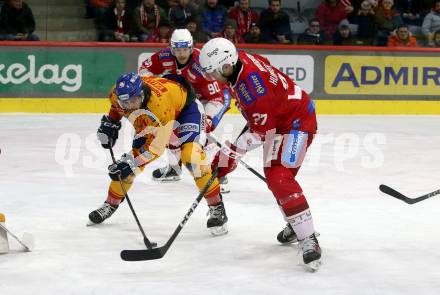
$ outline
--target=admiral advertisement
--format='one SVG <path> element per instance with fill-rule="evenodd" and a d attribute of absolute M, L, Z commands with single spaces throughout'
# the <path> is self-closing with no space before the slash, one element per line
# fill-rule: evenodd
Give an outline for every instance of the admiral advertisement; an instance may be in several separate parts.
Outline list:
<path fill-rule="evenodd" d="M 325 58 L 325 76 L 324 89 L 327 94 L 340 95 L 349 95 L 354 99 L 361 95 L 379 99 L 385 97 L 394 96 L 399 99 L 410 96 L 421 96 L 425 98 L 430 97 L 440 99 L 440 58 L 407 56 L 360 56 L 330 55 Z"/>

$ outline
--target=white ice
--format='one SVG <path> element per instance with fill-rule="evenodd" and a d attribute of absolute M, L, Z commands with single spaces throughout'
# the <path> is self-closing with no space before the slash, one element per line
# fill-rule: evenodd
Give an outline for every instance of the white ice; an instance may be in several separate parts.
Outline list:
<path fill-rule="evenodd" d="M 166 255 L 158 261 L 123 262 L 118 255 L 122 249 L 144 249 L 141 235 L 127 206 L 124 202 L 113 217 L 100 226 L 86 227 L 88 213 L 96 208 L 105 200 L 109 181 L 105 168 L 111 161 L 108 151 L 101 148 L 94 137 L 101 115 L 14 115 L 0 115 L 0 212 L 6 213 L 6 226 L 18 236 L 25 231 L 34 235 L 36 245 L 33 252 L 23 253 L 17 243 L 10 238 L 11 253 L 0 256 L 0 295 L 26 294 L 106 294 L 364 294 L 440 294 L 440 195 L 410 206 L 378 191 L 379 184 L 385 183 L 413 197 L 439 189 L 440 145 L 440 117 L 430 116 L 319 116 L 319 133 L 298 176 L 310 204 L 323 252 L 323 265 L 317 273 L 308 273 L 303 267 L 296 245 L 282 246 L 276 242 L 276 234 L 284 227 L 284 221 L 272 195 L 263 182 L 241 166 L 229 177 L 231 193 L 224 197 L 229 220 L 229 235 L 213 238 L 206 230 L 206 204 L 202 202 Z M 151 171 L 166 162 L 162 158 L 148 167 L 129 193 L 148 237 L 162 245 L 173 231 L 198 194 L 187 171 L 180 183 L 159 184 L 150 180 Z M 233 128 L 232 139 L 241 130 L 244 120 L 231 114 L 216 131 L 220 139 Z M 114 152 L 119 155 L 130 147 L 130 129 L 125 126 Z M 261 171 L 261 148 L 249 154 L 244 160 Z"/>

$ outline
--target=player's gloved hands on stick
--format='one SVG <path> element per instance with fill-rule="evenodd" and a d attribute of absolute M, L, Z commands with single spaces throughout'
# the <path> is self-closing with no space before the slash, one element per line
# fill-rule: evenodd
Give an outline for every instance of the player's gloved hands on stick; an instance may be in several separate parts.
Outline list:
<path fill-rule="evenodd" d="M 107 115 L 104 115 L 101 119 L 101 124 L 97 132 L 97 136 L 103 148 L 108 149 L 109 149 L 114 146 L 115 143 L 118 138 L 118 133 L 121 128 L 121 122 L 117 121 L 114 120 Z"/>
<path fill-rule="evenodd" d="M 116 161 L 117 162 L 113 164 L 108 167 L 109 173 L 110 178 L 115 181 L 119 181 L 119 177 L 123 180 L 134 174 L 135 169 L 137 168 L 136 161 L 133 156 L 134 155 L 128 154 L 123 154 L 120 160 Z"/>
<path fill-rule="evenodd" d="M 221 178 L 233 171 L 237 166 L 239 159 L 246 153 L 230 142 L 226 141 L 223 148 L 218 151 L 214 158 L 211 164 L 211 169 L 214 171 L 218 166 L 219 168 L 217 177 Z"/>

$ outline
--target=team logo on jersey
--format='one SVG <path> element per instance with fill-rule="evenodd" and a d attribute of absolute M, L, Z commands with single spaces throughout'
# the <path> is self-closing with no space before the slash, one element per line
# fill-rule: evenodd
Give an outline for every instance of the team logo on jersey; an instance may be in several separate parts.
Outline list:
<path fill-rule="evenodd" d="M 255 72 L 248 75 L 248 79 L 253 87 L 258 96 L 262 96 L 266 94 L 267 92 L 267 90 L 260 75 L 260 74 Z"/>
<path fill-rule="evenodd" d="M 241 81 L 238 85 L 238 88 L 237 86 L 238 91 L 237 92 L 240 99 L 242 101 L 247 105 L 248 105 L 254 101 L 255 99 L 255 97 L 251 92 L 245 81 Z"/>
<path fill-rule="evenodd" d="M 159 53 L 159 59 L 160 61 L 164 59 L 168 59 L 172 58 L 171 53 L 171 51 L 169 50 L 165 50 Z"/>
<path fill-rule="evenodd" d="M 150 56 L 149 58 L 145 60 L 142 64 L 143 67 L 150 67 L 152 65 L 152 61 Z"/>
<path fill-rule="evenodd" d="M 192 71 L 191 71 L 192 73 L 197 75 L 201 77 L 203 77 L 203 76 L 202 72 L 203 73 L 202 69 L 200 65 L 194 62 L 193 63 L 191 66 Z"/>
<path fill-rule="evenodd" d="M 184 123 L 186 124 L 181 124 L 177 129 L 178 133 L 191 132 L 199 132 L 199 125 L 194 123 Z"/>

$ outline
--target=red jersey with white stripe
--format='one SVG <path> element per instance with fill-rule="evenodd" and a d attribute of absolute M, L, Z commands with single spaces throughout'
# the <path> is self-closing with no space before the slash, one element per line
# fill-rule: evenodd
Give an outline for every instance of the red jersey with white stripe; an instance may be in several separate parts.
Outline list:
<path fill-rule="evenodd" d="M 224 103 L 223 89 L 228 85 L 219 83 L 218 81 L 211 81 L 207 79 L 198 61 L 200 50 L 195 48 L 194 48 L 191 59 L 187 65 L 180 69 L 177 68 L 177 63 L 176 59 L 172 54 L 170 48 L 165 48 L 153 54 L 151 57 L 144 61 L 139 69 L 139 74 L 144 75 L 155 75 L 174 74 L 181 75 L 190 82 L 194 89 L 199 100 L 204 101 L 216 101 Z"/>
<path fill-rule="evenodd" d="M 239 59 L 242 64 L 242 68 L 239 73 L 235 84 L 231 86 L 234 95 L 238 101 L 239 107 L 243 115 L 247 118 L 251 131 L 258 134 L 264 138 L 267 131 L 275 129 L 278 134 L 282 134 L 289 133 L 290 130 L 298 130 L 310 133 L 316 133 L 317 125 L 314 104 L 308 95 L 286 75 L 274 67 L 272 67 L 267 59 L 261 56 L 248 53 L 243 51 L 239 51 Z"/>

